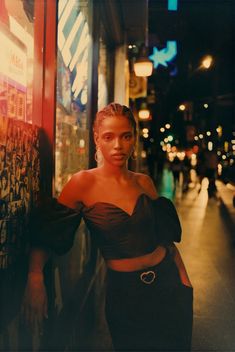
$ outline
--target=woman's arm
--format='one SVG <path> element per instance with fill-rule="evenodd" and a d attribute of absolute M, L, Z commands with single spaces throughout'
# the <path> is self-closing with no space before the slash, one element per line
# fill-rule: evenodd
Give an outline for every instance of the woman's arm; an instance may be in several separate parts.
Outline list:
<path fill-rule="evenodd" d="M 47 199 L 45 204 L 40 207 L 42 211 L 36 212 L 31 222 L 31 241 L 32 247 L 29 258 L 29 267 L 28 278 L 23 303 L 22 309 L 26 320 L 33 329 L 37 325 L 41 330 L 43 320 L 48 315 L 47 306 L 47 296 L 44 281 L 43 269 L 51 254 L 50 243 L 55 253 L 57 247 L 54 242 L 61 243 L 64 247 L 66 244 L 66 252 L 68 247 L 67 243 L 71 236 L 71 232 L 75 233 L 75 229 L 79 222 L 79 214 L 75 212 L 71 216 L 71 211 L 68 209 L 75 209 L 77 201 L 79 198 L 78 192 L 81 187 L 78 187 L 78 181 L 80 172 L 72 177 L 70 181 L 64 187 L 58 200 L 63 205 L 58 207 L 58 202 L 54 199 Z M 64 235 L 66 243 L 61 238 L 59 231 L 64 231 Z M 58 224 L 56 228 L 55 224 L 55 220 L 58 216 Z M 60 236 L 60 240 L 56 241 L 58 236 Z"/>
<path fill-rule="evenodd" d="M 183 285 L 192 287 L 192 285 L 191 283 L 188 275 L 186 269 L 179 251 L 174 243 L 171 246 L 171 251 L 172 249 L 173 253 L 174 260 L 179 271 L 180 278 Z"/>
<path fill-rule="evenodd" d="M 43 269 L 50 255 L 49 251 L 39 248 L 33 248 L 30 253 L 29 268 L 27 283 L 24 296 L 22 308 L 23 314 L 27 322 L 33 330 L 38 326 L 40 332 L 42 332 L 42 325 L 43 319 L 48 317 L 47 297 L 46 290 L 44 283 Z"/>

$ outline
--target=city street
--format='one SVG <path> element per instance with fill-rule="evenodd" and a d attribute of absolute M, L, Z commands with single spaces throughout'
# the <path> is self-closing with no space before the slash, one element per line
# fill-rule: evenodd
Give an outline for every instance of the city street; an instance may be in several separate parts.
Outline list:
<path fill-rule="evenodd" d="M 212 198 L 208 200 L 206 187 L 207 183 L 205 181 L 199 194 L 194 190 L 190 191 L 180 200 L 176 200 L 176 204 L 182 224 L 183 230 L 183 236 L 182 241 L 178 246 L 181 252 L 190 276 L 194 289 L 194 323 L 192 351 L 235 351 L 235 319 L 234 315 L 235 309 L 235 279 L 234 275 L 235 261 L 234 235 L 235 237 L 234 224 L 229 223 L 230 219 L 228 218 L 218 194 L 218 198 Z"/>
<path fill-rule="evenodd" d="M 181 185 L 177 185 L 174 193 L 173 180 L 171 172 L 165 169 L 163 175 L 161 184 L 159 188 L 159 193 L 174 200 L 182 224 L 183 232 L 181 243 L 177 245 L 181 253 L 189 274 L 194 290 L 194 323 L 192 349 L 194 351 L 205 351 L 230 352 L 235 351 L 235 278 L 234 274 L 235 262 L 235 255 L 234 238 L 235 240 L 234 222 L 235 218 L 229 217 L 228 210 L 224 204 L 225 186 L 219 183 L 217 196 L 209 199 L 207 193 L 207 179 L 203 180 L 200 192 L 198 192 L 198 184 L 183 194 Z M 111 342 L 102 313 L 98 319 L 95 333 L 92 339 L 92 350 L 111 350 Z M 229 194 L 232 203 L 232 190 Z M 103 310 L 103 303 L 99 306 Z"/>

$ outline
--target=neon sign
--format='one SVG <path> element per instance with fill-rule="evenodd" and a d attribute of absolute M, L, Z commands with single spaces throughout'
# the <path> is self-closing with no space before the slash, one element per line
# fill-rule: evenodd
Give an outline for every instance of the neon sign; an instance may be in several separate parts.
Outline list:
<path fill-rule="evenodd" d="M 166 46 L 165 48 L 159 50 L 157 47 L 153 47 L 153 51 L 152 55 L 149 56 L 149 59 L 153 61 L 154 67 L 155 68 L 156 68 L 160 65 L 167 67 L 170 62 L 174 59 L 177 54 L 177 43 L 178 42 L 170 40 L 172 41 L 167 41 Z M 178 0 L 168 0 L 168 10 L 171 11 L 177 11 L 178 7 Z M 174 70 L 174 73 L 172 70 L 171 75 L 176 75 L 177 71 L 178 70 Z"/>
<path fill-rule="evenodd" d="M 177 11 L 178 7 L 178 0 L 168 0 L 168 10 L 171 11 Z"/>
<path fill-rule="evenodd" d="M 169 62 L 171 62 L 175 57 L 177 53 L 177 45 L 176 41 L 167 41 L 167 46 L 164 48 L 160 50 L 157 49 L 157 47 L 153 47 L 153 54 L 149 56 L 149 59 L 153 61 L 154 65 L 154 68 L 157 68 L 159 64 L 160 65 L 167 67 Z"/>

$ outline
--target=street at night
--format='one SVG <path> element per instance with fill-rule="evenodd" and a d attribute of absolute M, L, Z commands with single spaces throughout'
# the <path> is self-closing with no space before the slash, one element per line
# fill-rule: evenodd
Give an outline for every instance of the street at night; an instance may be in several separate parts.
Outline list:
<path fill-rule="evenodd" d="M 198 193 L 198 185 L 183 194 L 180 184 L 174 192 L 172 173 L 165 169 L 161 181 L 160 195 L 172 197 L 179 213 L 183 231 L 182 242 L 177 244 L 187 268 L 194 290 L 194 317 L 192 347 L 192 351 L 216 352 L 235 352 L 235 340 L 234 336 L 235 324 L 234 314 L 235 310 L 235 278 L 234 274 L 235 262 L 235 209 L 232 204 L 233 191 L 227 187 L 221 182 L 217 180 L 217 192 L 216 197 L 208 198 L 207 188 L 208 184 L 207 178 L 203 180 L 201 191 Z M 97 319 L 94 332 L 89 338 L 88 348 L 94 351 L 108 351 L 112 349 L 111 340 L 103 314 L 101 312 Z M 98 311 L 102 310 L 104 302 L 104 295 L 100 294 L 102 304 L 98 307 Z"/>
<path fill-rule="evenodd" d="M 20 351 L 97 352 L 101 351 L 150 352 L 235 352 L 235 68 L 235 0 L 0 0 L 0 38 L 1 46 L 0 69 L 0 352 Z"/>

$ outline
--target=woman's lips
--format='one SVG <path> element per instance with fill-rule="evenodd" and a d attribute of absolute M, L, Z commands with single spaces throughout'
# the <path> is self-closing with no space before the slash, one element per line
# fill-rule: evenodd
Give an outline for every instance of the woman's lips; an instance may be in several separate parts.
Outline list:
<path fill-rule="evenodd" d="M 114 153 L 116 154 L 112 154 L 112 157 L 116 158 L 121 159 L 125 157 L 125 154 L 121 153 Z"/>

